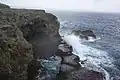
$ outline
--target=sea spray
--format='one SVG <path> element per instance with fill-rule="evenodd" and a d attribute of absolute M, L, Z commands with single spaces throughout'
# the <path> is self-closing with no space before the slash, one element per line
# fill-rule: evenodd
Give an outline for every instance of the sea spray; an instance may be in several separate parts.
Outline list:
<path fill-rule="evenodd" d="M 64 26 L 64 25 L 60 28 L 59 32 L 62 38 L 65 42 L 73 47 L 73 52 L 74 54 L 79 56 L 81 61 L 85 61 L 86 59 L 86 63 L 84 64 L 80 64 L 84 67 L 87 67 L 88 69 L 96 71 L 101 72 L 105 75 L 105 80 L 110 80 L 109 77 L 110 79 L 109 73 L 100 66 L 101 64 L 105 64 L 107 67 L 107 65 L 111 66 L 115 66 L 110 64 L 112 64 L 110 58 L 108 56 L 107 52 L 102 51 L 88 46 L 87 45 L 83 45 L 82 43 L 87 41 L 90 42 L 94 42 L 95 40 L 99 40 L 100 38 L 101 37 L 97 37 L 96 39 L 91 38 L 93 37 L 88 37 L 88 40 L 82 39 L 78 36 L 74 35 L 74 33 L 72 33 L 72 29 L 63 28 Z"/>
<path fill-rule="evenodd" d="M 79 56 L 81 61 L 87 60 L 86 61 L 86 63 L 81 66 L 86 67 L 89 69 L 91 69 L 95 71 L 102 72 L 106 77 L 105 76 L 106 80 L 109 80 L 109 73 L 108 75 L 107 71 L 106 71 L 101 67 L 99 66 L 102 65 L 102 64 L 107 66 L 111 66 L 111 67 L 115 65 L 112 65 L 111 61 L 107 55 L 107 53 L 103 51 L 90 47 L 86 45 L 81 44 L 81 41 L 83 40 L 79 39 L 80 38 L 72 34 L 70 35 L 66 35 L 63 37 L 62 38 L 65 42 L 73 47 L 73 53 L 78 56 Z"/>
<path fill-rule="evenodd" d="M 60 30 L 59 32 L 62 37 L 64 37 L 69 36 L 72 35 L 78 37 L 78 39 L 77 41 L 73 38 L 74 43 L 72 42 L 74 45 L 71 45 L 75 47 L 75 48 L 72 50 L 74 51 L 73 53 L 78 55 L 83 63 L 86 63 L 82 66 L 86 67 L 85 66 L 89 68 L 91 67 L 94 70 L 103 71 L 106 75 L 106 80 L 120 80 L 120 69 L 119 62 L 120 54 L 119 56 L 120 48 L 119 50 L 120 43 L 120 39 L 119 33 L 120 29 L 119 26 L 120 24 L 118 20 L 120 19 L 120 15 L 112 14 L 87 13 L 77 13 L 79 14 L 74 13 L 74 15 L 73 15 L 68 18 L 69 14 L 67 14 L 62 20 L 62 16 L 59 16 L 60 20 Z M 85 36 L 80 37 L 78 33 L 78 35 L 74 35 L 73 30 L 76 32 L 76 31 L 80 31 L 80 35 L 81 33 L 81 31 L 88 30 L 90 30 L 94 32 L 97 38 L 97 40 L 92 38 L 91 36 L 86 38 L 86 36 L 84 37 Z M 70 42 L 72 38 L 69 39 L 70 38 L 68 37 L 68 39 L 66 42 L 68 41 Z M 74 46 L 79 46 L 79 48 L 78 48 Z M 75 43 L 79 43 L 79 45 L 77 44 Z M 110 79 L 108 78 L 110 75 Z M 99 35 L 100 37 L 100 38 L 98 37 Z M 84 51 L 85 53 L 82 52 Z M 108 75 L 106 74 L 109 73 Z M 90 33 L 89 35 L 91 35 Z M 89 17 L 90 16 L 92 17 Z M 81 50 L 83 51 L 80 51 Z"/>

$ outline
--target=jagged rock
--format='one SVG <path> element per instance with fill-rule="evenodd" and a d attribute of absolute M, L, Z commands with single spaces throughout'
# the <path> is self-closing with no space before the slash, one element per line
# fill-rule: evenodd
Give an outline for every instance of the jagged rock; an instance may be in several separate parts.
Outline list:
<path fill-rule="evenodd" d="M 64 52 L 68 52 L 72 53 L 73 49 L 72 50 L 72 46 L 67 45 L 63 44 L 60 44 L 58 47 L 58 49 L 62 50 Z"/>
<path fill-rule="evenodd" d="M 88 40 L 90 36 L 91 37 L 94 39 L 96 39 L 96 36 L 92 30 L 82 30 L 84 31 L 78 30 L 73 30 L 73 33 L 83 39 Z"/>
<path fill-rule="evenodd" d="M 61 44 L 66 44 L 64 40 L 61 40 Z"/>
<path fill-rule="evenodd" d="M 74 55 L 71 53 L 72 51 L 71 47 L 68 45 L 60 44 L 58 48 L 59 48 L 57 52 L 56 51 L 56 55 L 63 57 L 62 58 L 62 62 L 60 71 L 63 72 L 65 72 L 75 70 L 80 67 L 80 63 L 79 65 L 80 60 L 78 56 Z"/>
<path fill-rule="evenodd" d="M 95 71 L 89 70 L 85 68 L 79 68 L 79 69 L 66 72 L 60 72 L 60 74 L 58 74 L 56 80 L 105 80 L 105 79 L 102 73 L 97 72 Z"/>
<path fill-rule="evenodd" d="M 70 55 L 72 56 L 62 56 L 62 63 L 60 69 L 60 71 L 55 80 L 104 80 L 104 75 L 103 74 L 92 70 L 88 70 L 87 68 L 82 68 L 79 63 L 80 62 L 79 57 L 75 55 Z"/>
<path fill-rule="evenodd" d="M 75 67 L 68 64 L 62 64 L 60 70 L 62 72 L 66 72 L 76 70 L 76 68 Z"/>
<path fill-rule="evenodd" d="M 67 75 L 67 79 L 64 80 L 104 80 L 104 78 L 103 74 L 95 71 L 90 70 L 84 68 L 74 71 L 68 73 Z"/>
<path fill-rule="evenodd" d="M 96 39 L 96 36 L 92 30 L 84 30 L 86 31 L 82 31 L 81 33 L 86 36 L 90 36 Z"/>
<path fill-rule="evenodd" d="M 55 51 L 53 50 L 57 49 L 59 43 L 60 37 L 58 33 L 59 26 L 59 22 L 58 22 L 56 17 L 53 15 L 49 13 L 47 13 L 43 10 L 35 10 L 17 9 L 0 9 L 0 78 L 2 78 L 4 76 L 5 79 L 7 76 L 7 79 L 12 80 L 27 80 L 27 75 L 28 63 L 33 59 L 33 55 L 36 58 L 40 57 L 42 55 L 46 57 L 47 56 L 50 54 L 53 55 Z M 38 47 L 36 48 L 37 50 L 33 52 L 33 49 L 34 45 L 40 46 L 40 48 Z M 48 42 L 52 44 L 45 44 L 43 43 Z M 44 51 L 48 51 L 49 52 L 44 52 Z M 39 40 L 37 39 L 38 37 L 39 39 Z M 32 43 L 33 45 L 33 46 L 31 45 Z M 44 37 L 45 34 L 45 39 Z M 50 47 L 53 46 L 55 47 Z M 47 36 L 47 40 L 46 38 Z M 45 47 L 46 46 L 48 47 Z M 49 51 L 50 50 L 52 51 Z"/>
<path fill-rule="evenodd" d="M 33 58 L 33 56 L 32 45 L 27 42 L 24 38 L 22 33 L 19 28 L 16 28 L 18 27 L 14 24 L 6 24 L 4 25 L 0 24 L 0 75 L 1 73 L 0 77 L 4 76 L 5 79 L 6 77 L 10 80 L 19 80 L 21 79 L 26 80 L 27 78 L 27 65 Z"/>
<path fill-rule="evenodd" d="M 79 61 L 80 61 L 78 56 L 74 55 L 69 55 L 71 56 L 63 56 L 62 58 L 62 62 L 60 71 L 65 72 L 75 70 L 81 67 L 79 63 Z"/>
<path fill-rule="evenodd" d="M 72 55 L 73 49 L 71 48 L 73 47 L 66 44 L 59 44 L 58 49 L 55 53 L 57 55 L 63 57 L 64 56 L 68 56 Z"/>
<path fill-rule="evenodd" d="M 67 52 L 65 52 L 61 51 L 63 50 L 58 49 L 55 53 L 55 55 L 63 57 L 64 56 L 69 56 L 74 54 Z"/>
<path fill-rule="evenodd" d="M 70 65 L 78 66 L 80 61 L 79 57 L 75 55 L 70 55 L 72 56 L 64 56 L 63 59 L 63 63 L 72 64 Z"/>

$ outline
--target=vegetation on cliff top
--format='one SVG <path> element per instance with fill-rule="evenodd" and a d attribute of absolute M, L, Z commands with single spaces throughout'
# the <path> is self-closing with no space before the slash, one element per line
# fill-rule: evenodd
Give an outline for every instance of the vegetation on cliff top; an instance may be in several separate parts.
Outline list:
<path fill-rule="evenodd" d="M 0 3 L 0 9 L 3 8 L 10 8 L 10 6 Z"/>

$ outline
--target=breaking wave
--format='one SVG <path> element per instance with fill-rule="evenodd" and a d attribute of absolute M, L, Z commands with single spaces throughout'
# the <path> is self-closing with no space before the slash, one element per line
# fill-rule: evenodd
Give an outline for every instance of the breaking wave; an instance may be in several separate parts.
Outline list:
<path fill-rule="evenodd" d="M 90 46 L 83 44 L 83 43 L 87 41 L 88 42 L 93 42 L 93 44 L 96 40 L 100 40 L 100 37 L 98 37 L 95 39 L 91 38 L 93 37 L 88 36 L 88 40 L 83 39 L 78 36 L 80 35 L 76 35 L 71 31 L 75 30 L 79 30 L 78 29 L 72 28 L 74 26 L 72 24 L 72 23 L 65 21 L 63 21 L 62 20 L 61 25 L 59 32 L 62 38 L 65 42 L 73 47 L 73 54 L 77 55 L 78 56 L 79 56 L 81 61 L 85 61 L 85 63 L 83 64 L 79 63 L 84 67 L 88 67 L 86 68 L 91 69 L 95 71 L 102 72 L 105 76 L 105 80 L 113 80 L 110 78 L 110 74 L 101 66 L 112 68 L 114 68 L 115 67 L 113 63 L 112 62 L 113 60 L 112 59 L 107 52 L 101 50 L 96 48 L 94 48 Z M 71 26 L 72 26 L 72 27 L 68 27 Z M 70 25 L 68 24 L 70 23 Z"/>

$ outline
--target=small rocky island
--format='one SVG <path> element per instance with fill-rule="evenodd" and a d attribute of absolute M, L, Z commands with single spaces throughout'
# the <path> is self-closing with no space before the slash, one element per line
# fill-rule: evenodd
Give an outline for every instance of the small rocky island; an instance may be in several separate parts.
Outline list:
<path fill-rule="evenodd" d="M 101 73 L 86 69 L 79 64 L 81 62 L 78 56 L 72 54 L 72 47 L 68 45 L 64 42 L 62 41 L 60 36 L 58 32 L 60 24 L 59 23 L 56 16 L 52 15 L 51 13 L 47 13 L 43 10 L 37 10 L 17 9 L 12 9 L 8 6 L 3 4 L 0 4 L 0 80 L 104 80 L 104 75 Z"/>

